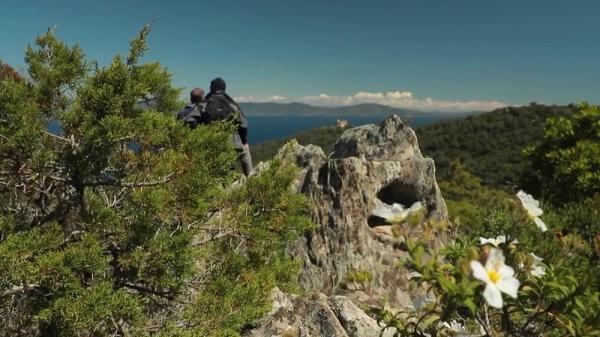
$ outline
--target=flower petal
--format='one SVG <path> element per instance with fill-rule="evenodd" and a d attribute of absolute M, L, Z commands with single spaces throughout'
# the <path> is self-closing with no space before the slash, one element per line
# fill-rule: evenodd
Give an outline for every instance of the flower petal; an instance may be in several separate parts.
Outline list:
<path fill-rule="evenodd" d="M 505 259 L 503 253 L 501 249 L 493 248 L 492 248 L 489 255 L 484 268 L 488 270 L 491 269 L 499 270 L 504 264 Z"/>
<path fill-rule="evenodd" d="M 531 195 L 524 192 L 524 191 L 520 190 L 517 194 L 517 196 L 520 200 L 523 206 L 531 216 L 539 216 L 543 214 L 543 210 L 539 207 L 539 201 L 535 200 Z"/>
<path fill-rule="evenodd" d="M 418 211 L 422 209 L 423 208 L 422 203 L 417 201 L 408 209 L 409 213 L 413 213 Z"/>
<path fill-rule="evenodd" d="M 484 290 L 483 295 L 484 298 L 488 304 L 489 305 L 496 308 L 502 308 L 503 304 L 503 302 L 500 290 L 497 287 L 492 284 L 487 284 Z"/>
<path fill-rule="evenodd" d="M 506 278 L 502 278 L 497 284 L 496 282 L 496 287 L 501 291 L 505 293 L 514 298 L 517 298 L 517 294 L 520 284 L 519 280 L 513 277 L 508 277 Z"/>
<path fill-rule="evenodd" d="M 501 278 L 509 278 L 514 276 L 514 270 L 513 268 L 509 266 L 503 265 L 503 266 L 499 268 L 498 273 L 500 274 Z"/>
<path fill-rule="evenodd" d="M 477 279 L 482 281 L 486 283 L 490 282 L 488 273 L 480 262 L 473 259 L 470 263 L 471 268 L 473 272 L 473 276 Z"/>
<path fill-rule="evenodd" d="M 401 214 L 401 213 L 405 212 L 405 208 L 404 205 L 396 203 L 394 203 L 391 208 L 393 213 L 397 214 Z"/>
<path fill-rule="evenodd" d="M 541 230 L 543 232 L 547 231 L 547 227 L 545 223 L 538 217 L 535 217 L 534 220 L 535 223 Z"/>
<path fill-rule="evenodd" d="M 390 208 L 386 206 L 382 206 L 384 207 L 379 207 L 374 210 L 373 210 L 372 214 L 376 216 L 380 217 L 384 219 L 389 219 L 393 217 L 395 215 L 394 214 Z"/>
<path fill-rule="evenodd" d="M 542 261 L 544 259 L 538 256 L 533 253 L 531 253 L 529 254 L 533 257 L 534 263 L 538 263 Z"/>
<path fill-rule="evenodd" d="M 536 266 L 535 265 L 531 271 L 531 275 L 535 276 L 536 277 L 541 277 L 545 275 L 545 269 L 543 266 L 539 265 Z"/>

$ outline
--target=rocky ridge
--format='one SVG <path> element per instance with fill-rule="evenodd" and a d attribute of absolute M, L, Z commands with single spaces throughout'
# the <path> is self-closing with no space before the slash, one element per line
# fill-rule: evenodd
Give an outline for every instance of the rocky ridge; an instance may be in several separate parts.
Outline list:
<path fill-rule="evenodd" d="M 437 233 L 425 235 L 418 225 L 394 228 L 372 214 L 374 209 L 385 204 L 397 203 L 408 206 L 421 201 L 425 207 L 422 221 L 437 221 L 447 219 L 446 206 L 436 182 L 434 161 L 421 155 L 415 132 L 396 115 L 391 115 L 379 125 L 366 125 L 349 129 L 344 132 L 328 156 L 318 147 L 313 145 L 303 146 L 293 142 L 282 148 L 278 156 L 293 160 L 301 170 L 295 186 L 298 192 L 306 195 L 312 202 L 311 214 L 318 227 L 290 246 L 288 252 L 302 261 L 303 265 L 299 281 L 307 296 L 293 296 L 274 291 L 274 309 L 258 327 L 246 333 L 247 336 L 379 336 L 380 326 L 360 308 L 379 304 L 385 298 L 391 307 L 404 309 L 416 306 L 414 301 L 422 295 L 408 287 L 409 272 L 404 268 L 398 267 L 398 261 L 406 257 L 403 238 L 425 240 L 433 246 L 442 242 Z"/>

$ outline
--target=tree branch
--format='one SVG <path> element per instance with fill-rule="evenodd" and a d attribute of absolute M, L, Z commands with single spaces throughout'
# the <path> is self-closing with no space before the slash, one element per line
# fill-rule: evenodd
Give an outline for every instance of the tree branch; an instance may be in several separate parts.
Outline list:
<path fill-rule="evenodd" d="M 169 291 L 162 291 L 156 290 L 140 285 L 122 282 L 120 285 L 127 288 L 135 290 L 141 292 L 150 294 L 169 299 L 173 299 L 174 297 L 173 293 Z"/>
<path fill-rule="evenodd" d="M 28 285 L 14 286 L 1 292 L 0 293 L 0 299 L 16 294 L 22 292 L 35 289 L 41 287 L 37 284 L 26 284 Z"/>
<path fill-rule="evenodd" d="M 156 180 L 151 181 L 137 182 L 121 182 L 116 178 L 109 180 L 108 179 L 103 181 L 96 180 L 96 181 L 88 183 L 84 183 L 85 186 L 107 186 L 126 187 L 130 188 L 143 187 L 148 187 L 160 185 L 164 184 L 172 180 L 174 173 L 169 174 Z"/>
<path fill-rule="evenodd" d="M 59 140 L 63 142 L 68 144 L 73 145 L 73 144 L 70 140 L 66 138 L 49 132 L 44 130 L 44 131 L 41 132 L 43 133 L 54 138 Z"/>

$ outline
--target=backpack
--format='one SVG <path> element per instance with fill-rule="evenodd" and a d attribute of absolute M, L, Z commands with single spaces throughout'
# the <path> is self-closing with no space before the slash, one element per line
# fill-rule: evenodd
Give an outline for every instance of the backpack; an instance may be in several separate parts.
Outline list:
<path fill-rule="evenodd" d="M 245 116 L 240 107 L 236 103 L 231 100 L 227 100 L 229 101 L 227 102 L 231 109 L 230 118 L 234 122 L 241 127 L 247 127 L 247 122 Z"/>
<path fill-rule="evenodd" d="M 239 106 L 230 96 L 223 92 L 214 95 L 211 99 L 217 99 L 226 105 L 229 109 L 226 119 L 232 121 L 240 127 L 244 128 L 248 128 L 248 123 L 244 113 Z"/>
<path fill-rule="evenodd" d="M 202 103 L 196 103 L 194 104 L 190 104 L 186 106 L 184 110 L 183 110 L 177 114 L 177 118 L 183 121 L 185 125 L 191 128 L 195 128 L 199 124 L 203 123 L 205 111 L 204 113 L 204 107 Z"/>

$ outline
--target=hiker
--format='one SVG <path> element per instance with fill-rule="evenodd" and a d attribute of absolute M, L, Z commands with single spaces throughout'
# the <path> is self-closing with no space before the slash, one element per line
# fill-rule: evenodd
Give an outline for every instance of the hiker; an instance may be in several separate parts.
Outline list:
<path fill-rule="evenodd" d="M 252 163 L 249 146 L 247 142 L 248 124 L 246 117 L 237 103 L 225 92 L 226 88 L 226 84 L 224 80 L 218 77 L 211 81 L 210 88 L 210 92 L 206 97 L 206 106 L 205 110 L 208 123 L 221 120 L 231 120 L 237 125 L 237 129 L 232 136 L 232 142 L 234 147 L 239 154 L 239 158 L 244 175 L 248 176 L 252 170 Z"/>
<path fill-rule="evenodd" d="M 193 129 L 199 124 L 203 124 L 206 123 L 205 105 L 204 90 L 200 88 L 194 88 L 190 93 L 190 104 L 186 105 L 184 109 L 177 114 L 177 119 L 181 120 L 189 127 Z"/>

